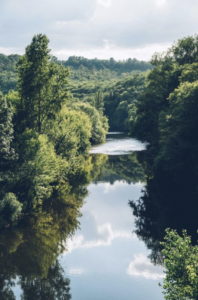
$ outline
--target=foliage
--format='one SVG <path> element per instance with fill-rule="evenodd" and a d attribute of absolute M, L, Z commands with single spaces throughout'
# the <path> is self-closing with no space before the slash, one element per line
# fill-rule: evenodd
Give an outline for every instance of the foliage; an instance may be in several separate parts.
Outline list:
<path fill-rule="evenodd" d="M 69 75 L 64 67 L 70 67 L 70 82 L 68 86 L 71 92 L 70 98 L 77 98 L 89 103 L 94 106 L 101 112 L 102 112 L 105 105 L 105 115 L 110 119 L 110 126 L 112 130 L 132 131 L 134 122 L 136 117 L 136 110 L 138 95 L 143 90 L 144 84 L 144 78 L 139 77 L 138 73 L 153 69 L 150 63 L 128 58 L 126 61 L 116 61 L 112 58 L 108 60 L 88 59 L 81 57 L 72 56 L 66 61 L 59 61 L 55 56 L 51 57 L 47 48 L 47 40 L 46 36 L 38 35 L 33 38 L 32 44 L 27 47 L 25 56 L 16 58 L 19 78 L 18 87 L 21 99 L 27 96 L 33 95 L 34 101 L 28 101 L 26 106 L 21 107 L 20 113 L 17 118 L 24 120 L 28 110 L 31 117 L 28 117 L 30 124 L 21 124 L 22 130 L 26 125 L 30 128 L 37 127 L 40 133 L 39 127 L 45 125 L 42 133 L 46 133 L 45 122 L 39 114 L 42 114 L 46 119 L 53 118 L 54 112 L 52 111 L 46 114 L 45 100 L 40 107 L 39 100 L 39 89 L 42 97 L 45 95 L 48 100 L 52 98 L 52 102 L 58 104 L 58 101 L 53 102 L 53 92 L 48 88 L 51 83 L 53 75 L 58 72 L 64 76 L 59 75 L 59 82 Z M 34 48 L 38 46 L 42 39 L 43 43 L 39 50 L 46 51 L 46 58 L 49 57 L 43 64 L 42 71 L 38 77 L 37 70 L 40 70 L 37 62 L 32 65 L 32 61 L 36 62 L 36 57 L 41 61 L 38 52 L 35 56 Z M 48 59 L 48 68 L 44 67 Z M 11 62 L 12 71 L 15 69 Z M 30 81 L 32 84 L 31 88 L 29 85 Z M 27 78 L 27 82 L 24 82 L 25 78 Z M 43 90 L 46 90 L 43 96 Z M 5 56 L 5 60 L 9 58 Z M 4 58 L 1 59 L 4 63 Z M 59 92 L 56 96 L 60 93 L 60 85 Z M 6 92 L 10 91 L 7 88 Z M 50 69 L 50 76 L 48 71 Z M 65 77 L 63 74 L 65 71 Z M 27 94 L 25 91 L 27 88 Z"/>
<path fill-rule="evenodd" d="M 73 105 L 73 106 L 76 110 L 80 110 L 84 112 L 89 118 L 90 119 L 92 128 L 91 129 L 91 142 L 94 143 L 99 143 L 104 142 L 106 135 L 108 131 L 108 123 L 107 118 L 100 113 L 96 108 L 91 105 L 87 103 L 78 102 Z"/>
<path fill-rule="evenodd" d="M 103 113 L 104 107 L 104 103 L 103 94 L 101 90 L 99 90 L 95 93 L 94 102 L 94 106 L 102 115 Z"/>
<path fill-rule="evenodd" d="M 59 61 L 55 56 L 51 57 L 51 61 L 58 65 L 62 65 L 67 68 L 68 67 L 70 68 L 71 78 L 72 82 L 93 81 L 97 82 L 110 81 L 117 79 L 124 78 L 127 76 L 139 71 L 142 72 L 152 69 L 152 65 L 150 63 L 142 61 L 138 61 L 137 59 L 128 59 L 124 61 L 116 61 L 112 58 L 109 60 L 89 59 L 82 57 L 77 57 L 73 56 L 69 57 L 67 61 Z M 11 55 L 7 56 L 0 53 L 0 87 L 4 94 L 16 89 L 17 80 L 17 76 L 15 68 L 16 64 L 21 57 L 18 55 Z"/>
<path fill-rule="evenodd" d="M 31 134 L 31 131 L 26 131 L 20 138 L 20 144 L 23 149 L 21 152 L 19 163 L 17 170 L 16 181 L 17 186 L 15 187 L 20 195 L 20 201 L 29 206 L 29 208 L 42 203 L 43 200 L 50 197 L 52 193 L 54 187 L 58 184 L 59 180 L 66 180 L 66 175 L 68 167 L 68 162 L 62 159 L 61 156 L 56 155 L 53 144 L 51 143 L 46 135 L 41 135 L 30 138 Z"/>
<path fill-rule="evenodd" d="M 108 128 L 107 120 L 103 115 L 103 96 L 99 90 L 96 94 L 94 106 L 87 104 L 74 101 L 68 97 L 68 83 L 67 78 L 70 72 L 64 66 L 54 62 L 50 54 L 50 50 L 48 47 L 49 40 L 45 35 L 39 34 L 33 37 L 31 44 L 27 46 L 26 50 L 24 55 L 17 59 L 16 67 L 18 76 L 17 91 L 10 91 L 5 97 L 1 96 L 0 111 L 0 160 L 1 168 L 0 179 L 0 202 L 3 206 L 5 195 L 15 194 L 22 209 L 22 216 L 41 205 L 57 191 L 59 190 L 61 185 L 70 182 L 76 188 L 78 182 L 86 182 L 87 173 L 86 168 L 85 155 L 90 147 L 90 141 L 97 143 L 104 141 Z M 2 208 L 0 215 L 5 222 L 3 225 L 6 225 L 6 215 L 4 217 L 4 211 Z M 14 71 L 12 63 L 7 67 Z M 1 67 L 6 69 L 6 63 Z M 0 63 L 2 59 L 4 63 L 4 58 L 0 57 Z M 8 217 L 7 222 L 10 223 L 10 217 Z"/>
<path fill-rule="evenodd" d="M 163 289 L 164 289 L 165 299 L 172 300 L 178 299 L 185 300 L 190 299 L 194 299 L 194 300 L 198 298 L 198 266 L 197 262 L 198 258 L 198 245 L 192 246 L 191 239 L 187 234 L 187 233 L 184 229 L 183 233 L 183 237 L 180 237 L 175 230 L 166 230 L 166 235 L 165 240 L 162 244 L 164 248 L 162 252 L 164 256 L 164 260 L 165 272 L 166 276 L 164 280 Z"/>
<path fill-rule="evenodd" d="M 54 118 L 56 114 L 61 108 L 62 104 L 67 100 L 67 78 L 70 72 L 62 66 L 58 66 L 54 63 L 50 62 L 50 58 L 48 46 L 49 41 L 45 35 L 40 34 L 33 37 L 32 42 L 29 46 L 27 46 L 25 55 L 20 58 L 17 64 L 18 81 L 17 85 L 20 98 L 19 115 L 20 121 L 24 123 L 23 126 L 36 130 L 39 133 L 46 133 L 46 125 L 48 120 Z"/>
<path fill-rule="evenodd" d="M 147 183 L 142 195 L 138 201 L 129 201 L 135 216 L 136 228 L 135 232 L 146 244 L 151 251 L 151 259 L 156 263 L 162 263 L 162 257 L 161 253 L 162 247 L 159 242 L 163 240 L 166 228 L 175 228 L 180 235 L 183 228 L 187 229 L 192 238 L 192 243 L 195 244 L 196 239 L 195 237 L 198 224 L 197 221 L 197 211 L 198 207 L 197 200 L 198 184 L 197 186 L 198 172 L 198 142 L 197 137 L 198 123 L 197 119 L 198 107 L 198 86 L 197 82 L 198 78 L 197 67 L 197 36 L 182 39 L 167 52 L 163 55 L 154 55 L 152 62 L 156 67 L 148 74 L 145 90 L 139 99 L 137 107 L 137 118 L 133 133 L 140 139 L 148 142 L 147 149 L 143 159 Z"/>
<path fill-rule="evenodd" d="M 145 86 L 145 74 L 139 73 L 130 76 L 126 76 L 126 78 L 117 80 L 106 80 L 102 82 L 98 81 L 91 80 L 87 81 L 71 82 L 70 85 L 70 90 L 74 98 L 77 98 L 84 102 L 88 103 L 97 108 L 96 101 L 99 92 L 101 100 L 103 97 L 104 105 L 104 114 L 108 117 L 111 130 L 126 131 L 131 132 L 133 128 L 136 117 L 137 104 L 140 96 L 144 90 Z M 103 107 L 103 102 L 101 107 Z"/>
<path fill-rule="evenodd" d="M 5 170 L 6 168 L 10 167 L 10 164 L 17 159 L 17 154 L 16 156 L 15 150 L 12 146 L 13 141 L 14 137 L 13 133 L 14 133 L 12 121 L 13 115 L 12 108 L 9 104 L 8 106 L 6 99 L 0 94 L 0 167 L 1 171 Z"/>
<path fill-rule="evenodd" d="M 154 161 L 156 167 L 165 159 L 167 167 L 175 165 L 182 167 L 183 164 L 181 158 L 188 156 L 188 164 L 193 165 L 196 170 L 198 170 L 196 165 L 197 157 L 196 152 L 197 146 L 196 133 L 198 129 L 197 116 L 197 82 L 198 78 L 197 67 L 197 36 L 193 37 L 188 37 L 178 41 L 164 56 L 156 54 L 153 58 L 152 63 L 157 66 L 148 74 L 146 88 L 139 100 L 137 107 L 137 116 L 133 132 L 138 138 L 149 143 L 148 148 L 155 148 Z M 179 155 L 175 162 L 171 159 L 176 157 L 175 152 Z"/>
<path fill-rule="evenodd" d="M 7 55 L 0 54 L 0 88 L 5 95 L 9 90 L 16 89 L 17 77 L 17 75 L 15 71 L 15 67 L 18 60 L 20 56 L 18 55 L 11 55 L 5 56 Z"/>
<path fill-rule="evenodd" d="M 144 90 L 145 82 L 145 74 L 137 74 L 119 81 L 113 85 L 106 91 L 104 99 L 105 105 L 105 113 L 108 117 L 111 130 L 126 131 L 132 131 L 133 125 L 136 119 L 136 115 L 137 105 L 139 97 Z"/>
<path fill-rule="evenodd" d="M 15 220 L 16 222 L 21 213 L 22 208 L 22 204 L 17 200 L 16 196 L 12 193 L 6 193 L 4 197 L 0 202 L 0 225 L 1 227 L 6 224 L 9 223 L 14 223 Z"/>
<path fill-rule="evenodd" d="M 68 159 L 72 156 L 74 156 L 85 153 L 90 146 L 91 130 L 92 126 L 89 118 L 83 111 L 79 111 L 68 109 L 65 105 L 62 109 L 59 114 L 56 115 L 55 119 L 51 125 L 48 134 L 55 147 L 57 154 L 62 156 Z"/>
<path fill-rule="evenodd" d="M 71 191 L 71 187 L 66 184 L 61 187 L 51 198 L 46 200 L 42 209 L 40 207 L 32 213 L 25 216 L 19 223 L 17 228 L 12 228 L 1 230 L 0 235 L 0 254 L 3 259 L 0 262 L 1 273 L 0 282 L 0 299 L 15 299 L 11 288 L 17 275 L 19 279 L 17 283 L 21 288 L 22 299 L 50 299 L 71 299 L 70 290 L 70 281 L 65 275 L 64 271 L 57 260 L 57 256 L 65 251 L 67 247 L 66 244 L 67 238 L 73 235 L 79 224 L 78 218 L 80 217 L 80 213 L 79 209 L 83 203 L 83 199 L 78 197 L 78 195 Z M 13 295 L 13 298 L 8 298 L 8 295 Z"/>

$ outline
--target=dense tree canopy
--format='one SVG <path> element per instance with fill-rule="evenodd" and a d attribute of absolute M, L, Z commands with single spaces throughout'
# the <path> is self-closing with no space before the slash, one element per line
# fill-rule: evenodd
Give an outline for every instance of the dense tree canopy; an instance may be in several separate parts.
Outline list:
<path fill-rule="evenodd" d="M 192 236 L 192 243 L 195 243 L 194 232 L 197 225 L 198 163 L 198 140 L 197 136 L 198 126 L 198 36 L 188 37 L 180 40 L 165 53 L 154 55 L 150 64 L 129 59 L 125 61 L 86 59 L 82 57 L 70 57 L 65 63 L 50 55 L 49 40 L 45 35 L 37 34 L 27 48 L 24 55 L 20 57 L 15 55 L 8 56 L 0 55 L 0 84 L 5 96 L 1 93 L 0 100 L 0 227 L 12 226 L 19 222 L 28 222 L 34 225 L 31 229 L 32 240 L 23 241 L 21 235 L 15 232 L 16 241 L 6 247 L 0 246 L 4 257 L 12 260 L 21 247 L 31 270 L 35 275 L 33 279 L 28 277 L 29 272 L 21 259 L 14 267 L 21 275 L 20 281 L 24 299 L 28 299 L 30 293 L 39 294 L 40 299 L 58 297 L 62 294 L 70 300 L 69 281 L 63 277 L 63 273 L 56 260 L 56 256 L 63 248 L 62 242 L 65 236 L 74 232 L 78 225 L 79 209 L 87 192 L 86 186 L 90 180 L 105 175 L 103 179 L 111 183 L 119 179 L 119 173 L 128 183 L 146 180 L 136 155 L 122 157 L 110 158 L 104 155 L 86 157 L 91 144 L 104 142 L 108 127 L 108 118 L 111 130 L 126 131 L 147 143 L 147 151 L 143 160 L 147 184 L 139 200 L 129 202 L 136 218 L 136 233 L 146 244 L 151 251 L 150 257 L 154 263 L 163 263 L 162 248 L 164 246 L 165 264 L 167 276 L 164 285 L 166 299 L 174 299 L 179 295 L 181 299 L 197 299 L 197 269 L 194 262 L 197 257 L 197 247 L 191 245 L 191 239 L 184 234 L 183 238 L 179 237 L 175 231 L 169 232 L 164 244 L 160 244 L 165 235 L 165 228 L 170 227 L 181 233 L 184 226 Z M 12 277 L 8 273 L 0 283 L 2 290 L 2 297 L 14 298 L 6 278 Z M 31 262 L 30 258 L 34 257 L 40 254 L 37 266 Z M 66 67 L 71 67 L 71 79 L 68 83 L 69 71 Z M 31 248 L 32 242 L 36 247 L 36 252 Z M 36 213 L 26 217 L 33 209 Z M 49 233 L 52 243 L 49 248 Z M 27 232 L 23 232 L 22 236 L 27 237 Z M 54 280 L 54 273 L 58 281 Z"/>
<path fill-rule="evenodd" d="M 0 101 L 0 163 L 1 167 L 0 174 L 0 226 L 14 225 L 19 217 L 41 205 L 63 186 L 68 182 L 73 183 L 77 177 L 77 182 L 86 181 L 86 155 L 92 142 L 96 143 L 104 141 L 108 128 L 108 123 L 103 114 L 103 97 L 99 91 L 93 105 L 74 100 L 68 95 L 68 82 L 69 70 L 53 61 L 48 47 L 49 41 L 45 35 L 39 34 L 34 36 L 31 43 L 27 47 L 24 55 L 19 58 L 16 67 L 18 76 L 17 91 L 10 91 L 5 97 L 1 92 Z"/>
<path fill-rule="evenodd" d="M 148 74 L 146 81 L 146 88 L 140 96 L 137 106 L 137 112 L 135 124 L 132 131 L 134 135 L 140 139 L 148 142 L 147 149 L 143 162 L 147 178 L 147 184 L 139 201 L 130 201 L 136 220 L 136 233 L 146 244 L 148 248 L 152 250 L 150 258 L 157 263 L 163 263 L 163 254 L 164 258 L 166 277 L 164 284 L 165 299 L 197 299 L 197 280 L 198 276 L 196 263 L 197 259 L 197 246 L 190 245 L 196 243 L 196 233 L 198 226 L 197 218 L 198 172 L 198 140 L 197 136 L 198 126 L 198 78 L 197 65 L 198 55 L 197 46 L 198 36 L 181 39 L 163 55 L 155 54 L 151 62 L 155 67 Z M 166 227 L 175 230 L 168 232 L 164 243 L 160 244 L 164 237 Z M 184 236 L 180 238 L 183 229 L 186 229 L 191 238 L 184 232 Z"/>
<path fill-rule="evenodd" d="M 140 139 L 149 142 L 151 147 L 155 147 L 156 151 L 155 159 L 158 163 L 163 157 L 166 158 L 167 163 L 172 164 L 171 156 L 175 156 L 173 152 L 179 151 L 181 156 L 189 155 L 189 163 L 193 165 L 197 161 L 196 152 L 198 142 L 196 137 L 196 133 L 198 128 L 197 117 L 197 64 L 198 53 L 197 52 L 197 36 L 193 37 L 188 37 L 181 40 L 168 51 L 164 56 L 158 55 L 154 56 L 152 62 L 156 67 L 148 74 L 146 88 L 139 100 L 137 107 L 137 116 L 133 133 Z"/>
<path fill-rule="evenodd" d="M 92 59 L 88 59 L 83 57 L 79 57 L 73 56 L 69 57 L 67 61 L 61 61 L 53 56 L 49 59 L 57 65 L 62 65 L 67 68 L 68 67 L 70 68 L 71 78 L 72 82 L 84 81 L 88 81 L 92 80 L 101 82 L 114 80 L 119 78 L 123 78 L 130 74 L 137 71 L 144 72 L 153 68 L 150 63 L 130 58 L 124 61 L 116 61 L 112 58 L 108 60 Z M 17 76 L 15 68 L 16 64 L 20 58 L 20 55 L 11 55 L 7 56 L 0 53 L 0 87 L 4 94 L 11 90 L 16 89 L 17 80 Z"/>

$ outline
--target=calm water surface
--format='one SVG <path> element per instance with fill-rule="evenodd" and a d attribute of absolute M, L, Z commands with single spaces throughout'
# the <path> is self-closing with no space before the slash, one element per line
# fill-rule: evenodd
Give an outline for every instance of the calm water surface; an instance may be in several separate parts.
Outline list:
<path fill-rule="evenodd" d="M 63 210 L 59 204 L 64 205 L 60 197 L 55 200 L 53 205 L 47 203 L 46 210 L 28 216 L 18 228 L 4 230 L 0 234 L 0 299 L 5 300 L 21 299 L 28 300 L 53 300 L 58 299 L 71 300 L 130 300 L 159 300 L 163 299 L 162 291 L 158 284 L 163 278 L 163 267 L 153 265 L 148 257 L 150 253 L 143 242 L 134 234 L 135 222 L 131 209 L 128 204 L 129 200 L 138 200 L 145 185 L 144 172 L 136 157 L 136 152 L 144 149 L 145 145 L 120 133 L 108 134 L 106 143 L 92 148 L 89 158 L 92 180 L 88 187 L 88 193 L 81 209 L 80 228 L 76 230 L 77 226 L 76 218 L 78 215 L 75 208 L 77 196 L 74 200 L 70 194 L 64 198 L 67 202 Z M 86 194 L 86 187 L 81 189 L 81 202 Z M 60 249 L 62 243 L 66 248 Z"/>
<path fill-rule="evenodd" d="M 98 145 L 92 148 L 90 152 L 92 154 L 97 154 L 116 155 L 124 155 L 129 154 L 133 151 L 140 151 L 145 149 L 145 144 L 143 144 L 137 140 L 130 137 L 126 136 L 126 134 L 117 132 L 112 132 L 107 135 L 106 141 L 107 142 L 102 145 Z"/>
<path fill-rule="evenodd" d="M 135 229 L 134 218 L 131 210 L 128 204 L 129 199 L 138 199 L 144 186 L 144 181 L 139 174 L 139 178 L 133 169 L 126 179 L 124 170 L 133 168 L 130 158 L 134 151 L 138 151 L 142 150 L 146 147 L 138 141 L 127 137 L 123 134 L 113 133 L 107 136 L 107 142 L 102 145 L 94 147 L 90 152 L 95 155 L 99 153 L 110 155 L 107 168 L 88 186 L 89 194 L 82 209 L 83 217 L 80 219 L 81 227 L 71 239 L 67 240 L 68 251 L 61 255 L 59 260 L 70 280 L 72 299 L 77 300 L 103 300 L 101 299 L 127 300 L 131 299 L 138 300 L 144 300 L 148 299 L 157 300 L 163 299 L 161 288 L 157 284 L 163 279 L 163 271 L 162 267 L 154 266 L 148 258 L 149 252 L 143 242 L 141 242 L 133 232 Z M 118 173 L 122 169 L 124 175 Z M 120 155 L 117 158 L 111 157 L 115 155 Z"/>

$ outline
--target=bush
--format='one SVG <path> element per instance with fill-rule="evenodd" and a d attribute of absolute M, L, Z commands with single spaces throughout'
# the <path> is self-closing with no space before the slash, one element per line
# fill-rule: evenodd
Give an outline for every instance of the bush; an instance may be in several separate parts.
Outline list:
<path fill-rule="evenodd" d="M 162 251 L 164 258 L 164 262 L 166 278 L 165 277 L 163 287 L 164 291 L 165 299 L 172 300 L 190 300 L 190 299 L 194 300 L 198 299 L 198 245 L 193 246 L 191 243 L 191 238 L 187 234 L 185 230 L 183 230 L 183 237 L 180 237 L 175 230 L 171 230 L 171 231 L 167 229 L 166 232 L 165 242 L 161 244 L 165 247 Z"/>
<path fill-rule="evenodd" d="M 22 204 L 18 201 L 16 196 L 12 193 L 6 193 L 4 197 L 0 203 L 0 225 L 2 226 L 15 222 L 19 217 L 21 213 L 22 209 Z"/>

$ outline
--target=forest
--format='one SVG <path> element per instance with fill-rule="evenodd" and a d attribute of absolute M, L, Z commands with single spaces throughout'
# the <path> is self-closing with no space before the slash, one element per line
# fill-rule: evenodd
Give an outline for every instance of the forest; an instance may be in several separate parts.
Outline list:
<path fill-rule="evenodd" d="M 113 59 L 108 60 L 86 59 L 82 57 L 71 57 L 66 61 L 60 61 L 50 54 L 49 41 L 45 35 L 40 34 L 33 37 L 31 44 L 27 46 L 23 56 L 15 55 L 0 55 L 0 79 L 1 93 L 0 97 L 1 105 L 0 115 L 1 119 L 1 135 L 0 142 L 1 146 L 0 159 L 1 168 L 0 217 L 0 226 L 3 227 L 17 224 L 18 220 L 57 193 L 66 184 L 71 189 L 76 181 L 86 181 L 85 177 L 88 171 L 87 155 L 90 145 L 104 142 L 108 129 L 131 132 L 135 123 L 138 98 L 145 87 L 146 74 L 152 67 L 150 63 L 130 59 L 117 62 Z"/>
<path fill-rule="evenodd" d="M 151 62 L 154 67 L 148 75 L 146 81 L 146 88 L 140 96 L 138 101 L 136 119 L 133 129 L 133 135 L 143 141 L 147 141 L 147 151 L 140 158 L 144 166 L 147 183 L 146 188 L 138 202 L 133 201 L 129 202 L 136 218 L 136 233 L 151 251 L 150 259 L 156 263 L 164 263 L 166 276 L 163 287 L 165 299 L 197 299 L 198 295 L 197 282 L 198 275 L 197 260 L 198 254 L 197 249 L 197 231 L 198 225 L 197 221 L 198 171 L 198 141 L 197 137 L 198 125 L 198 87 L 198 36 L 182 38 L 165 53 L 154 55 Z"/>
<path fill-rule="evenodd" d="M 23 215 L 40 205 L 47 199 L 60 190 L 62 186 L 71 184 L 74 179 L 82 176 L 87 163 L 85 157 L 92 143 L 99 143 L 104 141 L 108 128 L 107 118 L 103 114 L 103 103 L 96 99 L 95 106 L 77 101 L 71 101 L 68 92 L 68 82 L 69 70 L 52 62 L 48 45 L 49 41 L 46 36 L 41 34 L 33 37 L 32 43 L 27 47 L 25 55 L 20 57 L 16 64 L 17 76 L 17 91 L 12 90 L 6 95 L 1 94 L 1 103 L 0 116 L 1 120 L 0 135 L 0 163 L 1 167 L 0 182 L 1 187 L 0 192 L 0 225 L 5 226 L 14 223 Z"/>
<path fill-rule="evenodd" d="M 0 54 L 0 228 L 14 228 L 15 243 L 23 245 L 23 240 L 17 234 L 17 227 L 34 222 L 32 234 L 37 250 L 44 253 L 47 248 L 47 240 L 50 233 L 53 237 L 55 246 L 53 251 L 45 252 L 48 268 L 52 261 L 56 263 L 56 271 L 62 279 L 62 270 L 52 253 L 62 253 L 58 245 L 68 236 L 78 227 L 77 217 L 80 216 L 80 208 L 87 193 L 86 187 L 91 181 L 103 179 L 114 183 L 121 176 L 130 184 L 139 180 L 146 181 L 146 186 L 139 201 L 131 200 L 130 205 L 136 220 L 136 234 L 147 246 L 151 251 L 150 258 L 156 264 L 164 264 L 166 268 L 166 277 L 163 284 L 165 299 L 198 299 L 198 268 L 197 264 L 198 252 L 196 242 L 197 221 L 198 171 L 198 141 L 197 137 L 198 125 L 198 36 L 182 38 L 163 54 L 155 53 L 149 63 L 130 58 L 124 61 L 90 59 L 72 56 L 66 61 L 61 61 L 51 55 L 47 35 L 39 34 L 34 36 L 31 43 L 26 47 L 24 56 Z M 91 145 L 103 143 L 109 129 L 113 131 L 121 131 L 146 143 L 146 151 L 127 157 L 87 156 Z M 36 272 L 50 276 L 52 270 L 47 274 L 41 261 Z M 69 298 L 69 279 L 64 281 L 65 291 Z M 3 250 L 8 257 L 10 244 L 6 242 Z M 45 233 L 45 238 L 36 235 L 38 229 Z M 12 256 L 18 253 L 13 244 Z M 23 286 L 26 276 L 20 279 Z M 23 237 L 27 235 L 26 230 L 22 230 Z M 44 219 L 48 226 L 43 226 Z M 21 266 L 15 265 L 16 271 Z M 50 287 L 50 277 L 47 285 Z M 176 221 L 175 214 L 179 216 Z"/>

